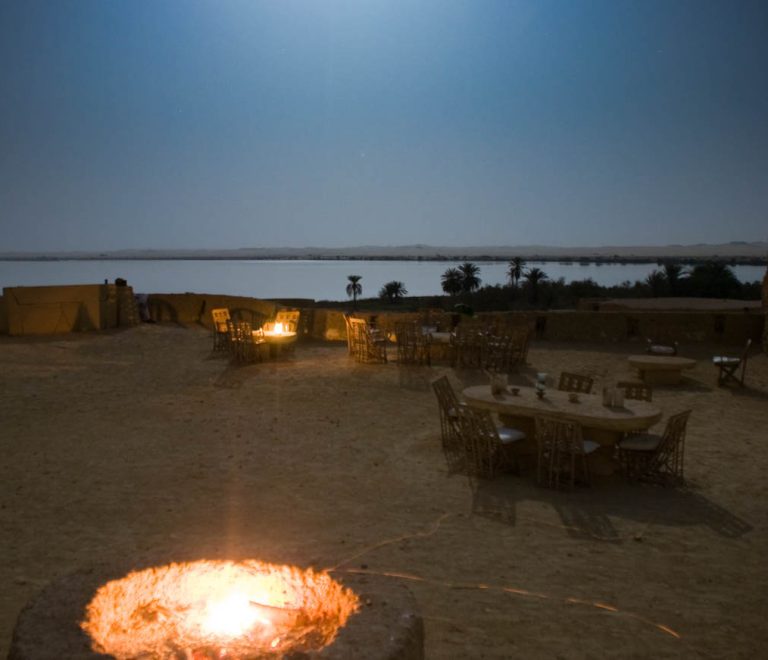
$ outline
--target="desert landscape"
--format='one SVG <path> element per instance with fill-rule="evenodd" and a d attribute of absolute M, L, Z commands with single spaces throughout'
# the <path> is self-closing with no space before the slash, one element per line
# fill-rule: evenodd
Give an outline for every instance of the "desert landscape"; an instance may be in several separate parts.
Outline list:
<path fill-rule="evenodd" d="M 355 363 L 342 342 L 300 342 L 293 354 L 276 361 L 237 367 L 212 350 L 209 330 L 177 324 L 144 324 L 124 330 L 43 337 L 0 337 L 2 398 L 1 531 L 0 657 L 6 656 L 18 613 L 43 587 L 65 575 L 107 562 L 203 559 L 254 559 L 332 570 L 332 575 L 371 573 L 409 586 L 425 624 L 427 658 L 757 657 L 766 645 L 768 514 L 765 429 L 768 398 L 768 356 L 753 348 L 744 388 L 718 388 L 711 358 L 724 347 L 699 343 L 681 346 L 681 353 L 698 361 L 680 385 L 654 389 L 654 403 L 667 415 L 689 408 L 685 489 L 625 483 L 619 476 L 595 478 L 591 487 L 559 492 L 537 486 L 531 472 L 479 482 L 449 471 L 441 449 L 437 403 L 429 383 L 446 373 L 456 389 L 488 382 L 485 373 L 436 364 L 430 367 Z M 537 341 L 510 382 L 531 385 L 536 371 L 582 373 L 595 378 L 597 388 L 631 377 L 625 357 L 638 349 L 628 342 L 596 344 Z"/>

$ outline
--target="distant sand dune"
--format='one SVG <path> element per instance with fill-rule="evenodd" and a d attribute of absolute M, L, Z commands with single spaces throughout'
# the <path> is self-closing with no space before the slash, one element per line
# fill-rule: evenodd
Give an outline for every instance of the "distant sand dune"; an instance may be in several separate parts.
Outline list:
<path fill-rule="evenodd" d="M 221 250 L 137 249 L 102 252 L 88 251 L 66 252 L 1 252 L 0 259 L 229 259 L 371 259 L 375 258 L 398 259 L 481 258 L 508 259 L 516 256 L 531 260 L 538 258 L 545 259 L 623 258 L 656 260 L 666 258 L 697 259 L 715 257 L 730 259 L 757 259 L 768 260 L 768 242 L 743 242 L 735 241 L 724 244 L 705 244 L 650 246 L 552 246 L 534 245 L 512 246 L 436 246 L 422 245 L 335 247 L 255 247 Z"/>

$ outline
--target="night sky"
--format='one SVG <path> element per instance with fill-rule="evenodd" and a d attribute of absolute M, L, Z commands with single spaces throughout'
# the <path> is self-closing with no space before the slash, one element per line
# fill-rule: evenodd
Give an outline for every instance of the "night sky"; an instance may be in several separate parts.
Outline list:
<path fill-rule="evenodd" d="M 768 2 L 692 0 L 356 1 L 0 0 L 0 250 L 103 250 L 127 248 L 229 248 L 262 246 L 449 245 L 625 245 L 768 240 Z"/>

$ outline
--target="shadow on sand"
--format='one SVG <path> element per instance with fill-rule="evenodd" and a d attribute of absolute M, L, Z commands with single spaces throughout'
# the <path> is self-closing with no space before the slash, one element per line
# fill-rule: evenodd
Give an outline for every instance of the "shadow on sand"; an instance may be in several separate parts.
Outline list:
<path fill-rule="evenodd" d="M 690 488 L 665 488 L 655 486 L 609 482 L 589 489 L 578 488 L 573 491 L 557 491 L 539 487 L 526 478 L 504 475 L 491 481 L 474 479 L 469 480 L 473 496 L 473 513 L 500 523 L 514 526 L 517 521 L 517 502 L 534 501 L 548 504 L 557 512 L 564 528 L 570 536 L 616 543 L 632 538 L 639 541 L 642 534 L 622 535 L 615 527 L 611 519 L 630 520 L 646 525 L 655 524 L 672 526 L 705 525 L 719 535 L 730 538 L 737 538 L 751 531 L 752 525 Z"/>

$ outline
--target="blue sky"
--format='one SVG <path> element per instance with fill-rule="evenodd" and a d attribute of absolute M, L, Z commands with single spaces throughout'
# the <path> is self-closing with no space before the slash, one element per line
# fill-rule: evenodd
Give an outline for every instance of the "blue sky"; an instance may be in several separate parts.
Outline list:
<path fill-rule="evenodd" d="M 768 2 L 689 0 L 354 1 L 0 0 L 0 250 L 392 245 L 419 243 L 446 245 L 616 245 L 768 240 Z"/>

